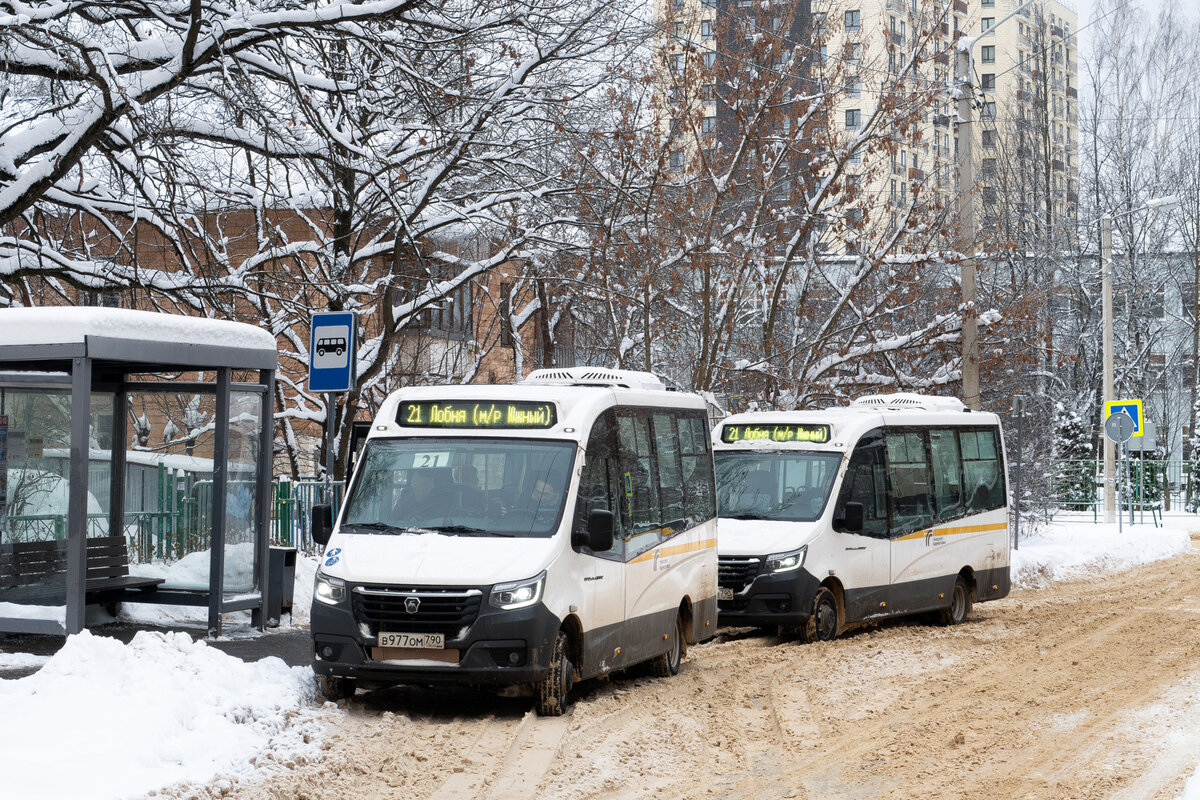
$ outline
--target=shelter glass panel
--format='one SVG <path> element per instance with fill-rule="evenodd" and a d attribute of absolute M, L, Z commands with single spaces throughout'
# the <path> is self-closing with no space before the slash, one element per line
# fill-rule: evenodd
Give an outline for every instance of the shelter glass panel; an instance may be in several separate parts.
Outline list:
<path fill-rule="evenodd" d="M 69 389 L 0 386 L 0 602 L 31 607 L 29 613 L 0 614 L 25 618 L 64 619 L 66 591 L 66 542 L 68 534 L 69 470 L 71 401 Z M 89 517 L 103 515 L 100 503 L 93 490 L 86 499 Z M 48 607 L 50 611 L 34 611 L 32 607 Z"/>
<path fill-rule="evenodd" d="M 126 394 L 126 479 L 124 529 L 129 542 L 131 574 L 164 579 L 163 588 L 207 592 L 210 581 L 216 395 L 204 392 L 133 392 Z M 253 480 L 253 464 L 249 465 L 249 478 L 239 464 L 239 472 L 230 471 L 231 487 L 241 480 Z M 230 447 L 238 435 L 235 425 L 230 434 Z"/>
<path fill-rule="evenodd" d="M 223 581 L 225 595 L 249 592 L 255 588 L 255 550 L 258 537 L 258 486 L 256 477 L 262 430 L 261 395 L 250 392 L 232 392 L 230 398 L 230 414 L 228 472 L 229 479 L 225 498 L 226 524 Z"/>

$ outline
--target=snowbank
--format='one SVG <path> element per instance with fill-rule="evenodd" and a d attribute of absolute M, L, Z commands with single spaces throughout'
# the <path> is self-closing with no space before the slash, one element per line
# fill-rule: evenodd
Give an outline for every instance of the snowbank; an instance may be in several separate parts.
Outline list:
<path fill-rule="evenodd" d="M 1200 528 L 1200 522 L 1176 521 L 1169 518 L 1161 529 L 1149 525 L 1126 525 L 1119 534 L 1117 525 L 1094 524 L 1090 521 L 1054 521 L 1028 538 L 1022 537 L 1018 549 L 1011 552 L 1011 571 L 1013 587 L 1038 588 L 1055 581 L 1069 580 L 1116 571 L 1170 557 L 1188 551 L 1191 546 L 1189 528 Z"/>
<path fill-rule="evenodd" d="M 43 800 L 136 797 L 183 782 L 217 783 L 234 780 L 279 763 L 306 759 L 316 754 L 324 710 L 308 667 L 291 668 L 275 657 L 248 664 L 182 634 L 138 633 L 130 644 L 85 632 L 75 636 L 33 676 L 0 683 L 0 761 L 5 797 Z"/>

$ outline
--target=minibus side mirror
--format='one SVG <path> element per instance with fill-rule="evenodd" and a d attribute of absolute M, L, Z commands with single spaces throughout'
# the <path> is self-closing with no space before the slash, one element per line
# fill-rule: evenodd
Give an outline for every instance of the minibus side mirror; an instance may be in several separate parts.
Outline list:
<path fill-rule="evenodd" d="M 614 542 L 614 515 L 612 511 L 605 509 L 594 509 L 589 512 L 588 523 L 588 539 L 587 546 L 594 552 L 605 552 L 612 549 Z"/>
<path fill-rule="evenodd" d="M 865 514 L 862 502 L 849 501 L 843 507 L 842 524 L 842 528 L 848 532 L 859 533 L 863 531 Z"/>
<path fill-rule="evenodd" d="M 332 517 L 332 504 L 313 504 L 311 511 L 311 536 L 314 542 L 321 545 L 327 544 L 332 533 L 333 522 Z"/>

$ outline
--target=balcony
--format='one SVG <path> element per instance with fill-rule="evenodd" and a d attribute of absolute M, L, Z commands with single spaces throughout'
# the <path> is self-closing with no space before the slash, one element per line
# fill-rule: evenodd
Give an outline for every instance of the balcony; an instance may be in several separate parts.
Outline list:
<path fill-rule="evenodd" d="M 891 34 L 891 39 L 892 43 L 898 46 L 904 46 L 904 35 L 894 30 Z"/>
<path fill-rule="evenodd" d="M 1078 197 L 1076 192 L 1068 190 L 1067 195 L 1067 199 L 1069 203 L 1076 204 L 1078 203 Z"/>
<path fill-rule="evenodd" d="M 962 0 L 954 0 L 954 12 L 957 14 L 961 14 L 966 15 L 968 12 L 968 7 L 967 3 Z"/>
<path fill-rule="evenodd" d="M 1077 89 L 1073 87 L 1068 87 L 1066 90 L 1066 94 L 1068 98 L 1073 99 L 1077 99 L 1078 96 Z"/>
<path fill-rule="evenodd" d="M 1057 172 L 1061 172 L 1065 170 L 1065 167 L 1063 161 L 1058 159 L 1052 160 L 1052 169 Z"/>
<path fill-rule="evenodd" d="M 949 124 L 949 115 L 939 115 L 934 115 L 934 125 L 940 127 L 947 127 Z"/>
<path fill-rule="evenodd" d="M 935 63 L 943 65 L 949 65 L 949 53 L 941 53 L 935 56 Z"/>
<path fill-rule="evenodd" d="M 1016 97 L 1017 101 L 1023 101 L 1031 99 L 1030 93 L 1022 89 L 1018 89 L 1016 93 Z"/>
<path fill-rule="evenodd" d="M 1063 38 L 1063 30 L 1061 26 L 1055 25 L 1051 25 L 1050 32 L 1052 37 L 1055 37 L 1060 39 Z"/>
<path fill-rule="evenodd" d="M 924 181 L 925 177 L 925 173 L 923 170 L 916 168 L 909 168 L 908 173 L 908 180 L 918 182 Z"/>

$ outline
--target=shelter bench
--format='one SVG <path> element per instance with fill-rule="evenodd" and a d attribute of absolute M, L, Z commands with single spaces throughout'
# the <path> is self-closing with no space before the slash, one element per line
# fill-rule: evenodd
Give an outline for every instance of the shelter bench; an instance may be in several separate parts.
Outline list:
<path fill-rule="evenodd" d="M 61 540 L 21 542 L 0 545 L 0 599 L 29 603 L 41 600 L 51 604 L 65 603 L 66 542 Z M 133 576 L 129 575 L 129 559 L 127 542 L 123 536 L 88 537 L 86 551 L 85 602 L 90 605 L 99 604 L 115 615 L 121 600 L 131 600 L 155 591 L 164 579 Z"/>

